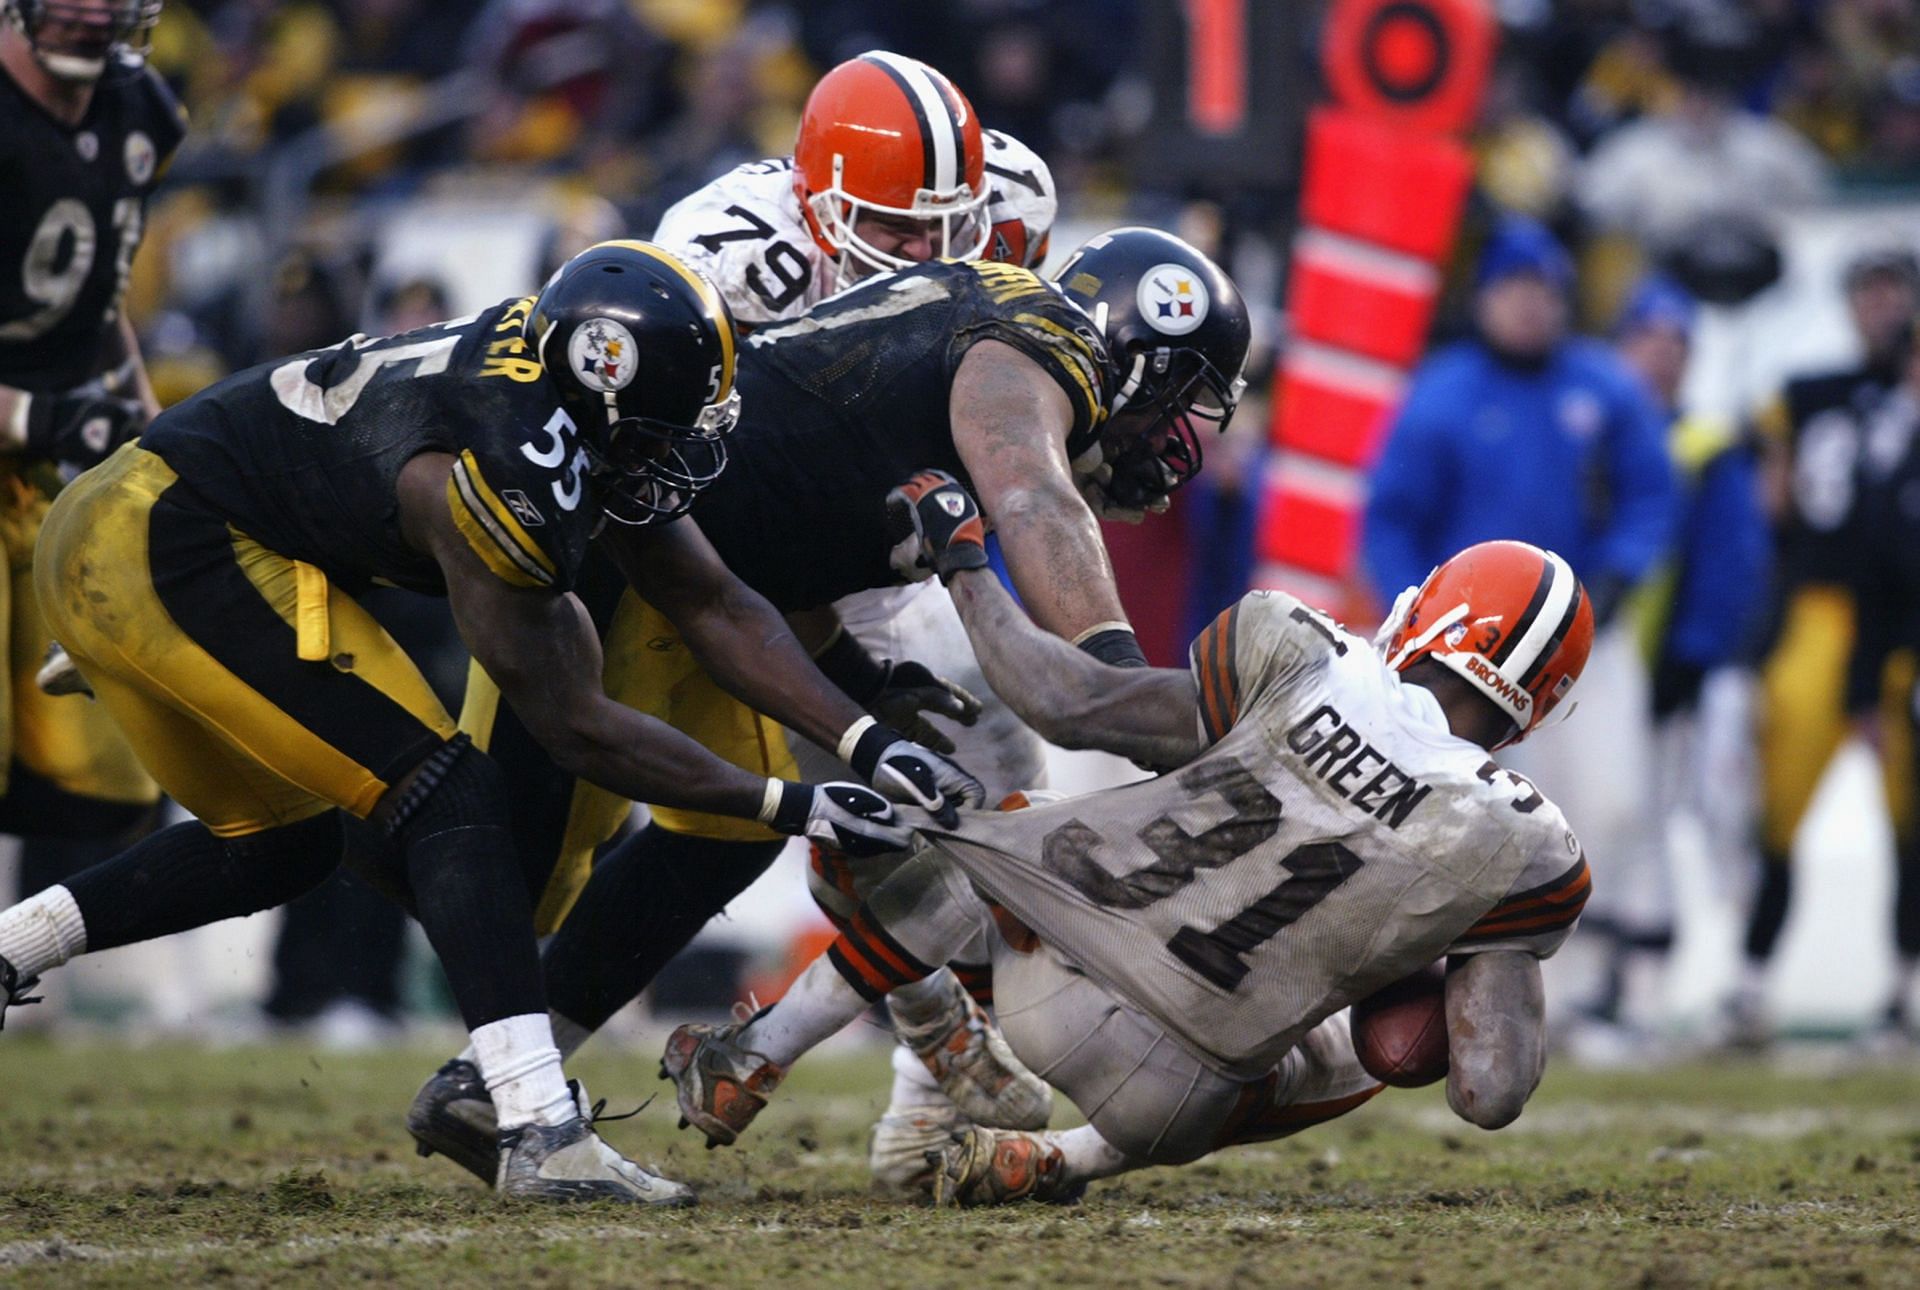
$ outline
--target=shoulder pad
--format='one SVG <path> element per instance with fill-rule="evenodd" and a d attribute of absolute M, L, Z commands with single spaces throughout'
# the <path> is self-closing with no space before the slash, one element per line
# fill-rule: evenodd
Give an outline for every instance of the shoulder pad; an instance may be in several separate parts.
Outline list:
<path fill-rule="evenodd" d="M 740 166 L 678 202 L 663 215 L 652 239 L 712 279 L 740 323 L 753 327 L 797 316 L 825 295 L 825 254 L 813 239 L 791 187 L 791 163 L 769 161 Z"/>

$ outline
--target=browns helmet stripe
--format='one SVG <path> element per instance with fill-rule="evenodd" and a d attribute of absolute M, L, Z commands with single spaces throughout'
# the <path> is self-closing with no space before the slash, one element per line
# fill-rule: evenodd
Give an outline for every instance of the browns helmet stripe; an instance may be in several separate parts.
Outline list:
<path fill-rule="evenodd" d="M 1577 593 L 1568 597 L 1566 607 L 1553 633 L 1521 678 L 1522 687 L 1530 690 L 1550 660 L 1555 656 L 1577 618 L 1581 598 Z M 1559 559 L 1549 552 L 1550 559 Z"/>
<path fill-rule="evenodd" d="M 1578 583 L 1571 570 L 1557 554 L 1542 550 L 1542 573 L 1526 608 L 1492 655 L 1491 660 L 1505 675 L 1512 676 L 1516 666 L 1528 677 L 1536 675 L 1543 662 L 1552 657 L 1552 645 L 1564 636 L 1579 605 Z"/>
<path fill-rule="evenodd" d="M 965 152 L 961 115 L 941 76 L 922 63 L 885 51 L 872 51 L 861 56 L 862 60 L 879 67 L 898 85 L 914 113 L 920 132 L 923 161 L 923 188 L 936 192 L 948 192 L 966 181 L 962 168 Z"/>
<path fill-rule="evenodd" d="M 1552 585 L 1553 571 L 1551 564 L 1543 564 L 1541 574 L 1530 599 L 1519 620 L 1507 633 L 1490 657 L 1494 664 L 1503 666 L 1515 651 L 1524 635 L 1544 605 Z"/>

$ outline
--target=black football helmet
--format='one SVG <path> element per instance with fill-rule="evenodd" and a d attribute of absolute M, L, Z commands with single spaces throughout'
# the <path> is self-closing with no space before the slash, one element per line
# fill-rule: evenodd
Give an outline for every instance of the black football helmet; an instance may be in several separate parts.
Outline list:
<path fill-rule="evenodd" d="M 734 387 L 737 335 L 730 310 L 712 283 L 661 248 L 641 241 L 613 241 L 596 244 L 564 263 L 544 286 L 525 325 L 525 333 L 578 430 L 590 463 L 590 479 L 611 520 L 637 526 L 684 514 L 700 491 L 717 479 L 727 461 L 725 442 L 739 416 L 739 393 Z"/>
<path fill-rule="evenodd" d="M 1110 418 L 1131 410 L 1154 413 L 1146 427 L 1115 444 L 1110 433 L 1097 460 L 1089 444 L 1071 445 L 1077 470 L 1101 469 L 1103 490 L 1121 510 L 1145 509 L 1161 504 L 1172 490 L 1199 472 L 1203 461 L 1203 430 L 1224 431 L 1242 395 L 1251 330 L 1247 308 L 1232 280 L 1206 256 L 1179 237 L 1144 227 L 1124 227 L 1101 234 L 1078 249 L 1053 276 L 1057 285 L 1087 313 L 1104 338 L 1112 366 L 1112 394 L 1107 405 Z"/>
<path fill-rule="evenodd" d="M 0 20 L 23 33 L 40 65 L 52 76 L 69 81 L 97 81 L 115 60 L 137 67 L 148 51 L 151 32 L 161 13 L 162 0 L 112 0 L 105 4 L 83 4 L 68 0 L 0 0 Z"/>

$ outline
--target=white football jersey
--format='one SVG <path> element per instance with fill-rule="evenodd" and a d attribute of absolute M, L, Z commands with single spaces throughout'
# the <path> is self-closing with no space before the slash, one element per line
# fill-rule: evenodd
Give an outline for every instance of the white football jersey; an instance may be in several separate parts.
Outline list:
<path fill-rule="evenodd" d="M 1432 694 L 1401 683 L 1366 642 L 1283 592 L 1255 592 L 1221 615 L 1191 647 L 1206 752 L 1176 772 L 1138 784 L 1007 814 L 971 813 L 952 833 L 927 832 L 982 888 L 1066 958 L 1156 1020 L 1207 1063 L 1235 1078 L 1256 1078 L 1325 1017 L 1445 955 L 1509 948 L 1547 957 L 1569 934 L 1591 889 L 1584 854 L 1560 812 L 1525 780 L 1495 766 L 1483 749 L 1451 734 Z"/>
<path fill-rule="evenodd" d="M 712 279 L 741 325 L 755 328 L 796 318 L 836 291 L 838 265 L 813 238 L 794 187 L 792 158 L 775 158 L 738 166 L 667 209 L 651 239 Z M 1058 204 L 1050 170 L 1035 153 L 1001 131 L 984 131 L 990 193 L 988 217 L 995 225 L 984 256 L 1033 268 L 1044 254 Z"/>

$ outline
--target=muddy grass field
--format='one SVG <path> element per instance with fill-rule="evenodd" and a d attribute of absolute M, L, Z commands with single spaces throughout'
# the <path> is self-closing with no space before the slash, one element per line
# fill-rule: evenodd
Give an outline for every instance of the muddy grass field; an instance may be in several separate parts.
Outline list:
<path fill-rule="evenodd" d="M 10 1034 L 0 1041 L 0 1284 L 30 1286 L 372 1282 L 422 1287 L 553 1285 L 928 1287 L 1081 1286 L 1885 1286 L 1920 1285 L 1920 1064 L 1864 1072 L 1725 1063 L 1633 1076 L 1554 1071 L 1519 1125 L 1488 1135 L 1452 1120 L 1436 1090 L 1387 1094 L 1343 1120 L 1287 1141 L 1096 1186 L 1080 1207 L 940 1213 L 869 1198 L 862 1164 L 867 1126 L 885 1099 L 884 1051 L 831 1054 L 802 1067 L 741 1147 L 710 1152 L 676 1129 L 669 1095 L 606 1133 L 623 1150 L 701 1188 L 701 1207 L 680 1213 L 503 1206 L 444 1161 L 416 1159 L 399 1119 L 437 1049 L 345 1057 L 281 1047 L 204 1050 L 62 1047 Z M 574 1069 L 619 1111 L 659 1088 L 643 1055 L 588 1051 Z"/>

